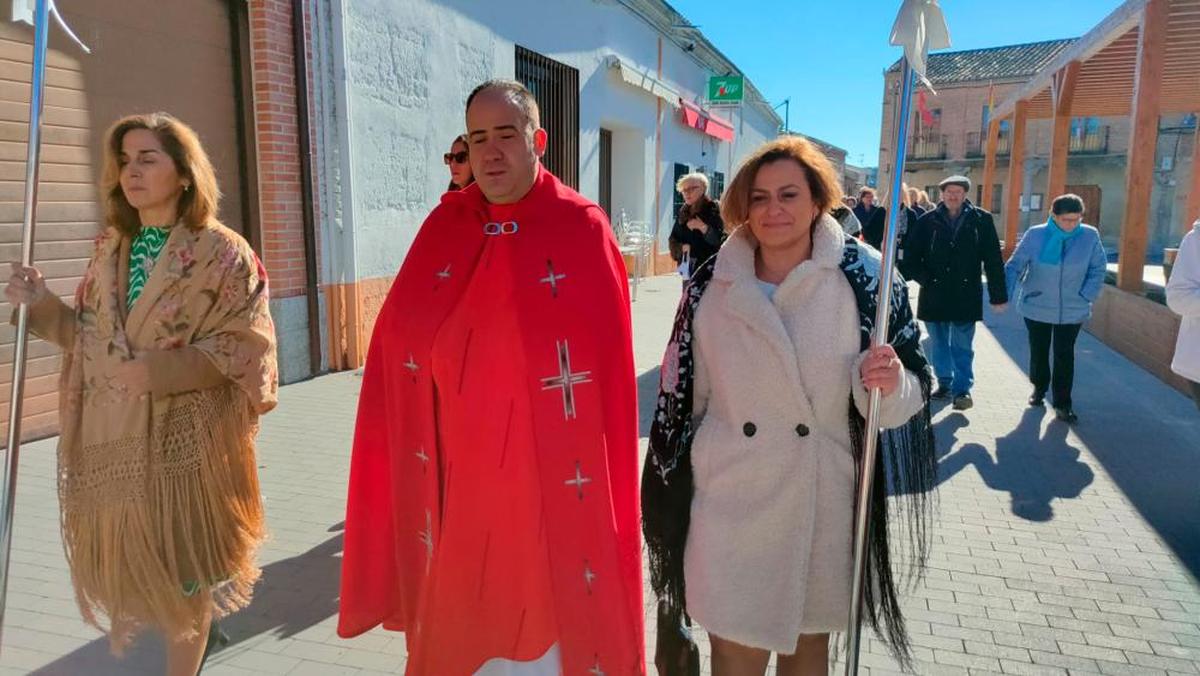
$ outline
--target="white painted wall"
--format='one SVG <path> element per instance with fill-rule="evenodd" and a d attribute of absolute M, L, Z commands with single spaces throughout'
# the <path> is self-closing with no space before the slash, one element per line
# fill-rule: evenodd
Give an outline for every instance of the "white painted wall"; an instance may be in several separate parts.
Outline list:
<path fill-rule="evenodd" d="M 464 130 L 463 105 L 472 87 L 489 78 L 514 76 L 515 45 L 520 45 L 580 70 L 580 193 L 595 201 L 599 191 L 599 128 L 613 130 L 613 213 L 624 208 L 631 219 L 657 222 L 663 247 L 672 222 L 673 162 L 725 172 L 730 181 L 737 161 L 776 133 L 778 121 L 754 106 L 716 112 L 735 124 L 735 142 L 723 143 L 683 125 L 680 110 L 663 102 L 661 180 L 656 183 L 655 158 L 656 98 L 625 83 L 607 63 L 611 54 L 652 74 L 657 70 L 659 32 L 626 9 L 611 0 L 510 0 L 503 3 L 455 0 L 314 0 L 336 34 L 328 46 L 343 53 L 325 59 L 327 67 L 315 69 L 320 106 L 321 137 L 333 142 L 345 138 L 340 164 L 325 162 L 322 195 L 337 196 L 343 210 L 336 222 L 354 231 L 326 244 L 348 243 L 354 260 L 331 260 L 328 279 L 350 280 L 394 275 L 421 224 L 446 187 L 449 173 L 440 160 L 453 138 Z M 668 40 L 663 40 L 663 79 L 694 103 L 702 98 L 710 72 Z M 654 213 L 656 191 L 660 196 L 658 212 Z"/>

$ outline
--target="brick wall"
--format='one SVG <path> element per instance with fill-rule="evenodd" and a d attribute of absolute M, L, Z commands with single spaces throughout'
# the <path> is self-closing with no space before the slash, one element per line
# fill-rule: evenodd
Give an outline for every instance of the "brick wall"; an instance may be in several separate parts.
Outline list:
<path fill-rule="evenodd" d="M 249 4 L 255 127 L 257 147 L 262 246 L 264 261 L 270 277 L 273 297 L 284 298 L 303 295 L 305 291 L 305 262 L 300 163 L 293 49 L 291 2 L 287 0 L 252 0 Z"/>
<path fill-rule="evenodd" d="M 1170 370 L 1181 319 L 1164 305 L 1106 284 L 1093 309 L 1093 316 L 1085 329 L 1110 347 L 1184 394 L 1190 393 L 1186 381 Z"/>

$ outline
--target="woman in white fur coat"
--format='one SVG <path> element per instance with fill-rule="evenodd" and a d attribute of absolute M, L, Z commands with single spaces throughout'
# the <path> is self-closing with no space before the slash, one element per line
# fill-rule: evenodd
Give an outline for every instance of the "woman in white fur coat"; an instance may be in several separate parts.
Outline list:
<path fill-rule="evenodd" d="M 748 159 L 726 193 L 722 212 L 727 224 L 741 224 L 686 295 L 663 369 L 663 381 L 643 486 L 643 503 L 654 587 L 668 605 L 685 605 L 687 613 L 710 633 L 713 676 L 764 674 L 772 651 L 778 654 L 778 674 L 825 674 L 830 633 L 846 629 L 850 599 L 856 468 L 870 387 L 882 391 L 881 427 L 902 429 L 885 435 L 884 452 L 910 481 L 908 493 L 917 496 L 932 487 L 935 464 L 927 408 L 930 378 L 902 282 L 895 284 L 889 345 L 867 350 L 878 278 L 879 254 L 849 238 L 829 213 L 841 196 L 836 173 L 820 151 L 802 138 L 773 140 Z M 886 541 L 873 541 L 875 599 L 868 599 L 868 617 L 888 620 L 885 632 L 905 654 L 904 634 L 888 569 Z M 659 673 L 675 673 L 675 654 L 665 655 L 660 635 Z M 678 535 L 668 523 L 672 515 L 684 523 L 681 579 Z M 692 484 L 688 514 L 680 510 L 680 484 Z M 690 422 L 671 421 L 690 397 Z"/>
<path fill-rule="evenodd" d="M 1180 245 L 1176 261 L 1166 289 L 1166 300 L 1169 307 L 1182 317 L 1172 367 L 1173 371 L 1189 381 L 1195 401 L 1200 407 L 1200 218 L 1193 223 L 1193 229 L 1185 235 Z"/>

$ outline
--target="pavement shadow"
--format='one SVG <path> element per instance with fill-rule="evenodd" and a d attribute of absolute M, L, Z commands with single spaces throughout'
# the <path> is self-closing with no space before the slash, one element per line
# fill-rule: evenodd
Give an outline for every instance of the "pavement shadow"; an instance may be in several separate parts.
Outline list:
<path fill-rule="evenodd" d="M 1058 421 L 1051 422 L 1043 437 L 1041 429 L 1045 408 L 1032 407 L 1025 411 L 1017 428 L 1005 436 L 997 438 L 994 459 L 980 443 L 969 443 L 939 460 L 938 473 L 939 486 L 970 465 L 974 466 L 989 489 L 1010 493 L 1012 514 L 1027 520 L 1041 522 L 1052 520 L 1054 500 L 1075 499 L 1094 479 L 1094 471 L 1080 460 L 1081 452 L 1067 443 L 1068 426 Z"/>
<path fill-rule="evenodd" d="M 343 550 L 344 526 L 343 522 L 330 527 L 328 531 L 337 534 L 298 556 L 280 560 L 263 567 L 263 575 L 255 590 L 253 601 L 247 608 L 221 621 L 221 627 L 231 639 L 227 649 L 253 637 L 269 633 L 279 638 L 289 638 L 324 621 L 337 613 L 340 590 L 341 555 Z"/>
<path fill-rule="evenodd" d="M 164 643 L 161 637 L 156 634 L 146 633 L 137 638 L 133 646 L 126 650 L 124 657 L 119 659 L 110 654 L 108 638 L 104 637 L 97 639 L 43 667 L 30 672 L 31 676 L 77 676 L 84 673 L 90 676 L 128 676 L 138 674 L 152 674 L 163 673 L 166 662 Z"/>
<path fill-rule="evenodd" d="M 957 443 L 957 431 L 970 426 L 969 418 L 960 412 L 955 412 L 934 423 L 935 447 L 935 453 L 938 460 L 942 460 Z M 939 485 L 945 481 L 939 469 Z"/>
<path fill-rule="evenodd" d="M 644 438 L 649 437 L 659 391 L 660 375 L 661 367 L 656 367 L 641 374 L 637 377 L 637 389 L 639 420 L 639 437 Z"/>
<path fill-rule="evenodd" d="M 266 565 L 250 606 L 222 620 L 220 626 L 230 636 L 230 643 L 211 654 L 209 664 L 224 651 L 252 638 L 269 633 L 285 639 L 316 625 L 335 614 L 338 608 L 344 523 L 338 523 L 328 530 L 337 534 L 302 554 Z M 156 634 L 149 632 L 140 635 L 121 660 L 110 655 L 107 638 L 100 638 L 33 672 L 34 676 L 110 676 L 161 673 L 165 662 L 164 641 Z"/>
<path fill-rule="evenodd" d="M 1200 491 L 1196 490 L 1200 467 L 1200 417 L 1193 401 L 1084 331 L 1077 342 L 1073 404 L 1082 421 L 1071 429 L 1082 445 L 1194 578 L 1200 579 L 1200 529 L 1196 529 L 1196 514 L 1200 514 Z M 1023 372 L 1027 373 L 1028 349 L 1026 332 L 1021 319 L 1013 311 L 1001 317 L 989 317 L 988 329 Z"/>

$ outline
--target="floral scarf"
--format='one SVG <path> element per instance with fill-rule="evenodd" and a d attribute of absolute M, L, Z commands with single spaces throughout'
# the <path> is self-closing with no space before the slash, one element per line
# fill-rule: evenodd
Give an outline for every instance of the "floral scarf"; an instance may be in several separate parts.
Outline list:
<path fill-rule="evenodd" d="M 245 606 L 259 573 L 252 559 L 265 530 L 253 448 L 258 416 L 274 407 L 277 393 L 274 327 L 269 314 L 266 272 L 245 240 L 216 222 L 196 228 L 181 225 L 174 227 L 136 305 L 126 310 L 130 240 L 111 228 L 101 235 L 75 299 L 73 338 L 64 353 L 60 390 L 59 488 L 63 539 L 79 606 L 86 621 L 102 629 L 97 616 L 107 617 L 112 649 L 119 654 L 141 626 L 156 626 L 173 640 L 193 635 L 201 597 L 183 593 L 188 583 L 223 584 L 213 594 L 220 614 Z M 179 393 L 138 395 L 126 391 L 113 372 L 125 362 L 151 352 L 169 357 L 172 349 L 198 349 L 227 380 L 223 385 Z"/>
<path fill-rule="evenodd" d="M 902 664 L 910 663 L 909 643 L 898 601 L 898 585 L 892 569 L 888 516 L 902 516 L 909 521 L 903 531 L 911 541 L 909 569 L 919 575 L 927 557 L 929 542 L 926 526 L 931 506 L 928 499 L 936 481 L 936 456 L 929 404 L 932 376 L 919 344 L 920 333 L 909 303 L 906 284 L 898 275 L 893 284 L 888 338 L 906 369 L 919 377 L 926 406 L 904 426 L 881 433 L 871 500 L 872 522 L 868 550 L 868 583 L 865 587 L 865 616 L 872 627 L 878 630 Z M 666 626 L 659 626 L 661 647 L 663 633 L 686 636 L 685 598 L 684 559 L 694 487 L 691 460 L 694 371 L 693 322 L 702 297 L 712 278 L 717 255 L 695 270 L 681 300 L 666 354 L 642 481 L 643 530 L 650 560 L 651 584 L 660 602 L 660 621 L 667 617 Z M 860 320 L 860 349 L 868 350 L 874 328 L 880 272 L 880 253 L 848 236 L 840 268 L 854 292 Z M 865 421 L 851 400 L 847 418 L 856 463 L 862 463 Z M 889 508 L 888 492 L 904 497 Z"/>

